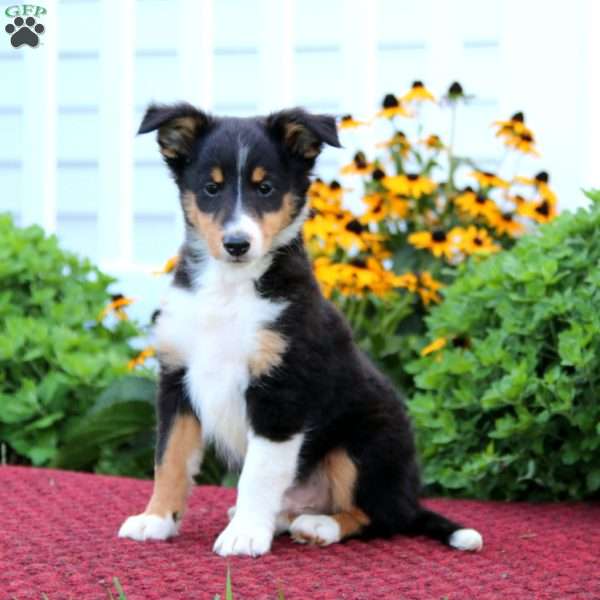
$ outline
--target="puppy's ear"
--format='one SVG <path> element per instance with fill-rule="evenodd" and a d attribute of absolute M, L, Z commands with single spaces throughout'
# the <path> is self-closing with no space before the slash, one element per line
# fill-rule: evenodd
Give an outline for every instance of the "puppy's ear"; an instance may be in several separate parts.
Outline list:
<path fill-rule="evenodd" d="M 267 119 L 266 124 L 268 130 L 286 149 L 292 155 L 311 161 L 315 159 L 322 149 L 323 143 L 335 147 L 341 147 L 338 137 L 335 118 L 331 116 L 311 114 L 300 108 L 295 108 L 271 114 Z"/>
<path fill-rule="evenodd" d="M 161 153 L 168 160 L 178 161 L 187 159 L 191 152 L 194 142 L 200 134 L 208 129 L 211 121 L 209 116 L 187 103 L 182 103 L 174 105 L 150 105 L 146 112 L 138 131 L 138 135 L 158 130 L 157 138 Z"/>

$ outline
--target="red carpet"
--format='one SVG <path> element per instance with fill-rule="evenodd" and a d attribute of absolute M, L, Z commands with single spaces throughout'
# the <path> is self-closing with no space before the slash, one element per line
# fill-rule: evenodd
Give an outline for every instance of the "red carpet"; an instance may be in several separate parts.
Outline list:
<path fill-rule="evenodd" d="M 180 536 L 172 541 L 139 543 L 115 537 L 123 518 L 144 507 L 151 488 L 151 482 L 66 472 L 0 466 L 0 600 L 40 599 L 45 592 L 50 600 L 106 600 L 113 577 L 119 577 L 129 600 L 213 599 L 216 593 L 223 595 L 226 567 L 230 563 L 236 600 L 276 598 L 279 587 L 284 591 L 286 600 L 439 599 L 600 599 L 600 505 L 571 504 L 549 505 L 508 504 L 434 499 L 427 504 L 482 531 L 485 547 L 480 554 L 467 554 L 451 550 L 427 539 L 397 537 L 390 541 L 350 542 L 325 548 L 298 546 L 284 536 L 275 542 L 272 553 L 259 559 L 237 558 L 226 561 L 210 552 L 214 538 L 226 523 L 226 509 L 234 502 L 233 490 L 207 487 L 195 488 Z"/>

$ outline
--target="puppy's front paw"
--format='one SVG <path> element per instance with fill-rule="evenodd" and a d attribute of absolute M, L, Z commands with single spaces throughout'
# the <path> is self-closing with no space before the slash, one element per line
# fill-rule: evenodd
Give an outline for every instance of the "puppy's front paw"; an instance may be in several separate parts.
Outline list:
<path fill-rule="evenodd" d="M 118 533 L 118 537 L 125 538 L 129 538 L 137 541 L 156 540 L 165 540 L 178 534 L 178 526 L 171 516 L 163 517 L 156 515 L 144 513 L 128 517 L 121 526 Z"/>
<path fill-rule="evenodd" d="M 273 533 L 270 529 L 258 526 L 251 523 L 245 523 L 234 517 L 229 524 L 218 537 L 213 547 L 213 551 L 223 557 L 233 555 L 243 555 L 256 557 L 267 553 L 270 549 L 273 537 Z"/>

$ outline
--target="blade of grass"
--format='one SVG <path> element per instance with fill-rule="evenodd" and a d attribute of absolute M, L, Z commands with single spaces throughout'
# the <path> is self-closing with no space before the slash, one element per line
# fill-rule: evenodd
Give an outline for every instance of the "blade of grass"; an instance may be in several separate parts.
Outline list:
<path fill-rule="evenodd" d="M 115 577 L 113 579 L 113 583 L 115 588 L 119 595 L 117 600 L 127 600 L 125 593 L 121 584 L 120 583 L 119 578 Z"/>
<path fill-rule="evenodd" d="M 225 600 L 233 600 L 233 596 L 231 578 L 230 568 L 228 565 L 227 569 L 226 584 L 225 596 Z"/>

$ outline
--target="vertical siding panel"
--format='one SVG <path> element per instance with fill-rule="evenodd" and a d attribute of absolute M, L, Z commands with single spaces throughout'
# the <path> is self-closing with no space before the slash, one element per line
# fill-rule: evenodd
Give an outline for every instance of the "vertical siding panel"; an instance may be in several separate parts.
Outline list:
<path fill-rule="evenodd" d="M 133 120 L 133 83 L 135 24 L 135 5 L 133 0 L 122 0 L 116 16 L 114 3 L 109 0 L 103 0 L 101 7 L 101 41 L 100 58 L 101 68 L 99 173 L 101 191 L 98 213 L 99 239 L 103 268 L 120 268 L 132 262 L 133 212 L 132 187 L 133 169 L 133 142 L 135 131 Z"/>
<path fill-rule="evenodd" d="M 18 51 L 24 52 L 25 88 L 22 119 L 24 136 L 22 163 L 22 185 L 21 224 L 26 225 L 35 223 L 44 227 L 47 232 L 54 232 L 56 228 L 57 108 L 57 61 L 58 57 L 56 3 L 49 3 L 47 13 L 43 18 L 44 27 L 43 42 L 36 49 L 22 48 Z"/>
<path fill-rule="evenodd" d="M 261 36 L 259 50 L 261 95 L 259 102 L 259 112 L 264 113 L 290 106 L 293 100 L 294 54 L 294 35 L 293 26 L 294 0 L 259 0 L 259 12 L 263 30 L 267 34 Z"/>

